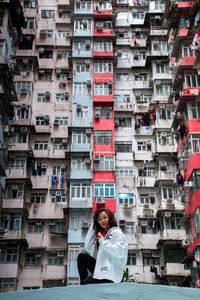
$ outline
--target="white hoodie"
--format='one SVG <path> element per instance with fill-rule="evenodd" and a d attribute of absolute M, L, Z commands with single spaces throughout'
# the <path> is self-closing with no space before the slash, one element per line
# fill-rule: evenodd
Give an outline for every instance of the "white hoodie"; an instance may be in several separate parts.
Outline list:
<path fill-rule="evenodd" d="M 114 227 L 109 230 L 104 238 L 99 239 L 99 247 L 97 253 L 96 241 L 96 237 L 95 232 L 93 228 L 93 224 L 92 223 L 86 236 L 84 248 L 90 255 L 96 258 L 96 263 L 93 277 L 97 279 L 107 279 L 112 281 L 116 283 L 121 281 L 123 276 L 123 270 L 126 266 L 128 253 L 128 245 L 125 237 L 123 233 L 120 228 Z"/>

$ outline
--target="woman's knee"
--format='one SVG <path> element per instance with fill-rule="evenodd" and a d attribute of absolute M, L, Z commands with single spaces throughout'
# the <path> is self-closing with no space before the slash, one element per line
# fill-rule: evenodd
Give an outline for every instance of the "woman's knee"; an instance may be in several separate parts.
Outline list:
<path fill-rule="evenodd" d="M 77 260 L 80 261 L 85 260 L 85 258 L 89 255 L 83 252 L 81 253 L 79 253 L 77 257 Z"/>

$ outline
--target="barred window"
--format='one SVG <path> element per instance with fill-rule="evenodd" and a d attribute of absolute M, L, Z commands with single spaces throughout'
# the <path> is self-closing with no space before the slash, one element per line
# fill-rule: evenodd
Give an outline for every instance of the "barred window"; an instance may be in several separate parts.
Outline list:
<path fill-rule="evenodd" d="M 101 144 L 110 145 L 112 142 L 112 131 L 104 131 L 98 130 L 100 131 L 94 131 L 94 138 L 95 144 Z"/>
<path fill-rule="evenodd" d="M 48 265 L 63 265 L 64 261 L 64 252 L 49 252 L 48 255 Z"/>
<path fill-rule="evenodd" d="M 129 153 L 132 152 L 132 142 L 127 142 L 122 141 L 118 142 L 115 142 L 115 148 L 116 152 L 122 153 L 127 152 Z"/>

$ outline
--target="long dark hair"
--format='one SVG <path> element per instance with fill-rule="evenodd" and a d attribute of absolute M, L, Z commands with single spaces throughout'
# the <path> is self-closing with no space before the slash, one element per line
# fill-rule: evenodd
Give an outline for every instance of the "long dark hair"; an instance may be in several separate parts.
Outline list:
<path fill-rule="evenodd" d="M 113 212 L 108 209 L 104 208 L 102 208 L 98 209 L 94 214 L 93 219 L 94 224 L 93 227 L 95 231 L 96 235 L 99 231 L 101 232 L 105 231 L 104 230 L 100 225 L 98 221 L 98 220 L 100 213 L 105 212 L 106 212 L 109 218 L 109 228 L 116 227 L 117 227 L 117 222 L 113 213 Z"/>

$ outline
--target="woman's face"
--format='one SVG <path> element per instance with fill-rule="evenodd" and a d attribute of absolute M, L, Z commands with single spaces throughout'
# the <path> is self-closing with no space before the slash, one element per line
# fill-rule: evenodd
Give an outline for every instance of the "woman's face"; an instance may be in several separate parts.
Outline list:
<path fill-rule="evenodd" d="M 98 220 L 97 220 L 100 225 L 103 229 L 109 229 L 109 218 L 108 214 L 104 211 L 100 213 L 98 217 Z"/>

